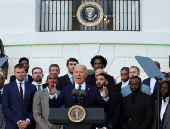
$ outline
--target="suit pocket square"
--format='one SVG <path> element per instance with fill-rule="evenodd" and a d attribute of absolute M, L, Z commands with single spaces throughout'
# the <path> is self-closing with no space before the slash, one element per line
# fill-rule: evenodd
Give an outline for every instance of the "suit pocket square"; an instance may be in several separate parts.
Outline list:
<path fill-rule="evenodd" d="M 32 91 L 29 91 L 29 94 L 32 94 Z"/>

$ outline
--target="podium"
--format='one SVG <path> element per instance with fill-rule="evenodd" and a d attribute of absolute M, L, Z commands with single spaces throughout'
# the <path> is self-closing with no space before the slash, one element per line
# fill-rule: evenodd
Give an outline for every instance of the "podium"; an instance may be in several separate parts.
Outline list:
<path fill-rule="evenodd" d="M 62 125 L 60 124 L 64 125 L 64 128 L 67 129 L 90 129 L 93 124 L 103 124 L 106 122 L 105 111 L 104 113 L 104 108 L 84 108 L 86 113 L 86 115 L 83 121 L 79 122 L 73 122 L 69 119 L 68 114 L 68 112 L 70 108 L 52 108 L 50 109 L 49 118 L 49 122 L 56 125 Z"/>

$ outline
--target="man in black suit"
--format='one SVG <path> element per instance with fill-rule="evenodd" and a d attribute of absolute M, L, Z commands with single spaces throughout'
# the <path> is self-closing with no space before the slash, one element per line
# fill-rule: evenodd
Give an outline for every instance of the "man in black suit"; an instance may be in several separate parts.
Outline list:
<path fill-rule="evenodd" d="M 162 82 L 162 83 L 160 87 L 160 94 L 161 92 L 160 101 L 160 125 L 159 129 L 170 129 L 170 121 L 169 123 L 170 115 L 170 105 L 169 101 L 170 95 L 170 83 L 169 81 L 166 81 Z M 155 109 L 154 118 L 154 119 L 151 129 L 158 129 L 157 126 L 157 99 L 154 104 Z"/>
<path fill-rule="evenodd" d="M 106 86 L 108 90 L 120 94 L 120 92 L 119 90 L 118 87 L 116 87 L 116 85 L 113 83 L 107 81 Z M 97 76 L 102 73 L 105 74 L 107 76 L 107 80 L 108 80 L 108 76 L 103 69 L 98 69 L 95 71 L 95 77 L 97 79 Z M 96 83 L 95 87 L 97 87 L 98 86 L 98 84 Z M 99 85 L 100 85 L 100 84 Z"/>
<path fill-rule="evenodd" d="M 24 79 L 25 82 L 32 83 L 33 82 L 32 75 L 31 77 L 28 73 L 29 67 L 29 61 L 26 57 L 22 57 L 21 59 L 20 57 L 19 64 L 22 64 L 24 66 L 26 73 Z M 12 75 L 10 78 L 10 82 L 14 82 L 16 79 L 15 75 Z"/>
<path fill-rule="evenodd" d="M 36 86 L 37 90 L 38 91 L 42 90 L 47 87 L 46 86 L 45 84 L 42 84 L 42 80 L 43 76 L 44 76 L 43 71 L 40 67 L 36 67 L 32 69 L 32 77 L 34 81 L 31 83 Z"/>
<path fill-rule="evenodd" d="M 153 119 L 154 111 L 152 98 L 148 95 L 144 93 L 140 90 L 141 88 L 141 78 L 137 76 L 133 76 L 130 80 L 130 88 L 132 92 L 132 93 L 127 96 L 123 98 L 122 119 L 122 129 L 150 129 Z"/>
<path fill-rule="evenodd" d="M 123 67 L 120 72 L 121 72 L 121 82 L 116 85 L 119 89 L 120 92 L 122 90 L 120 89 L 126 86 L 129 85 L 129 79 L 130 81 L 129 76 L 129 68 L 127 67 Z"/>
<path fill-rule="evenodd" d="M 73 74 L 74 66 L 79 63 L 77 59 L 73 58 L 69 58 L 67 61 L 66 66 L 68 70 L 68 73 L 65 75 L 58 78 L 59 82 L 56 87 L 57 89 L 57 90 L 61 91 L 63 87 L 67 87 L 65 86 L 70 85 L 74 83 L 75 81 L 74 76 L 73 78 Z"/>
<path fill-rule="evenodd" d="M 109 100 L 107 102 L 109 106 L 107 111 L 105 110 L 106 118 L 106 122 L 104 125 L 100 125 L 96 126 L 98 127 L 98 129 L 106 128 L 109 129 L 117 129 L 121 128 L 119 126 L 120 117 L 121 109 L 121 100 L 119 95 L 111 91 L 109 91 L 108 94 Z M 98 89 L 99 89 L 101 96 L 103 96 L 103 87 L 107 87 L 106 86 L 108 82 L 107 79 L 107 75 L 104 73 L 100 73 L 102 74 L 98 74 L 96 78 L 96 84 Z"/>
<path fill-rule="evenodd" d="M 97 55 L 91 59 L 91 62 L 90 62 L 95 71 L 98 69 L 102 69 L 106 67 L 107 63 L 106 57 L 105 59 L 104 57 L 100 55 Z M 86 81 L 87 84 L 93 86 L 97 85 L 96 84 L 96 80 L 94 72 L 93 74 L 87 76 Z M 115 84 L 115 82 L 113 76 L 108 75 L 108 82 L 110 82 L 114 84 Z"/>
<path fill-rule="evenodd" d="M 146 78 L 148 79 L 144 79 L 142 83 L 143 84 L 148 85 L 150 88 L 150 92 L 153 99 L 154 100 L 158 99 L 157 98 L 157 82 L 155 78 Z M 157 66 L 159 70 L 161 69 L 160 64 L 158 61 L 154 61 L 155 65 Z M 159 83 L 159 82 L 158 81 L 158 83 Z"/>

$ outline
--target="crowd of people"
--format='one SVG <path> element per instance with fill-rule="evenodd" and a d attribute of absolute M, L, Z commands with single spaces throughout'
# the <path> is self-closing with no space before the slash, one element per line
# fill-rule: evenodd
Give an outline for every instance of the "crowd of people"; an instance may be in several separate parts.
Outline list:
<path fill-rule="evenodd" d="M 85 108 L 104 108 L 106 117 L 106 121 L 104 124 L 92 125 L 91 129 L 170 129 L 170 122 L 168 122 L 170 117 L 170 106 L 169 102 L 170 90 L 170 79 L 168 74 L 164 72 L 161 73 L 165 76 L 165 79 L 158 81 L 153 78 L 148 78 L 142 81 L 140 77 L 140 69 L 136 66 L 124 67 L 120 70 L 121 82 L 116 84 L 113 76 L 108 75 L 103 69 L 107 66 L 107 59 L 100 55 L 97 55 L 92 58 L 90 63 L 94 69 L 94 73 L 88 76 L 88 71 L 86 65 L 80 64 L 78 60 L 74 58 L 69 58 L 66 63 L 66 67 L 69 71 L 63 76 L 59 77 L 60 71 L 59 65 L 55 64 L 51 64 L 49 67 L 49 74 L 44 85 L 42 82 L 43 76 L 43 70 L 39 67 L 34 67 L 32 70 L 32 76 L 28 74 L 29 66 L 29 61 L 26 57 L 20 58 L 19 63 L 14 66 L 14 75 L 11 76 L 8 84 L 4 85 L 5 79 L 0 73 L 0 129 L 60 129 L 65 128 L 61 125 L 54 125 L 49 122 L 48 119 L 50 108 L 69 108 L 78 104 Z M 78 101 L 73 101 L 71 96 L 73 89 L 82 90 L 86 90 L 86 97 L 82 103 L 78 103 Z M 157 128 L 157 90 L 160 90 L 160 124 Z M 155 65 L 161 70 L 160 62 L 154 61 Z M 157 89 L 157 84 L 160 84 L 160 89 Z"/>

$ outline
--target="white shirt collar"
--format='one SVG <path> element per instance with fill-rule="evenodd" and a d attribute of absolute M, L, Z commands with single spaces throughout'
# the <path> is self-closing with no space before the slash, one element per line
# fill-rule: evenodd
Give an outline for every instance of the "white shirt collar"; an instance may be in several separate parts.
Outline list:
<path fill-rule="evenodd" d="M 70 78 L 74 77 L 70 74 L 68 72 L 67 74 L 69 77 Z"/>
<path fill-rule="evenodd" d="M 169 102 L 169 97 L 168 97 L 164 100 L 167 102 L 164 102 L 163 97 L 162 99 L 162 103 L 167 103 Z"/>
<path fill-rule="evenodd" d="M 122 80 L 122 83 L 121 88 L 122 88 L 128 85 L 130 80 L 130 78 L 128 81 L 124 82 Z"/>
<path fill-rule="evenodd" d="M 21 82 L 16 79 L 16 82 L 19 86 L 19 82 L 20 83 L 24 84 L 24 80 Z"/>
<path fill-rule="evenodd" d="M 82 86 L 81 89 L 81 90 L 85 90 L 86 86 L 86 85 L 85 81 L 81 86 Z M 78 89 L 80 85 L 75 82 L 75 89 Z"/>
<path fill-rule="evenodd" d="M 41 85 L 42 87 L 42 82 L 41 84 L 37 84 L 37 83 L 33 81 L 32 84 L 33 84 L 37 86 L 37 85 Z"/>

